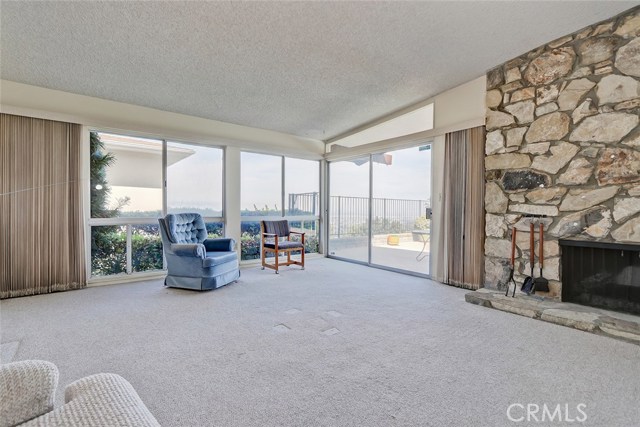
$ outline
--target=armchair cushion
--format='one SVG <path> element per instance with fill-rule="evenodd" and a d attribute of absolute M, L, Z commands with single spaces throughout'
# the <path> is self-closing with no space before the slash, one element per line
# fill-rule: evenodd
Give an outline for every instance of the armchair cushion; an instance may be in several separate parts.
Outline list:
<path fill-rule="evenodd" d="M 202 243 L 207 237 L 207 232 L 205 223 L 200 214 L 192 213 L 185 213 L 181 214 L 168 214 L 165 218 L 168 230 L 169 237 L 173 243 Z"/>
<path fill-rule="evenodd" d="M 207 252 L 204 260 L 203 261 L 203 267 L 210 267 L 228 262 L 237 262 L 237 253 L 234 251 L 217 251 L 213 252 Z"/>
<path fill-rule="evenodd" d="M 215 251 L 233 251 L 235 244 L 235 240 L 231 238 L 217 238 L 213 239 L 204 239 L 203 243 L 206 249 L 207 253 Z M 206 255 L 209 256 L 209 254 Z"/>
<path fill-rule="evenodd" d="M 59 375 L 56 366 L 49 362 L 37 360 L 29 360 L 5 364 L 0 366 L 0 426 L 5 427 L 17 425 L 51 411 L 54 404 L 55 391 L 57 387 Z"/>
<path fill-rule="evenodd" d="M 298 248 L 302 249 L 304 247 L 302 243 L 299 241 L 292 241 L 284 240 L 278 242 L 278 248 L 281 249 L 291 249 Z M 275 242 L 271 241 L 272 242 L 266 241 L 265 240 L 264 245 L 265 247 L 275 249 Z"/>

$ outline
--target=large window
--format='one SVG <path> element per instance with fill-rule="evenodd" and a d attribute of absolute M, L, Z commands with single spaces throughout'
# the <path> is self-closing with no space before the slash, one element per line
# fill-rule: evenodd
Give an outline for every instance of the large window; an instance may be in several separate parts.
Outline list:
<path fill-rule="evenodd" d="M 198 212 L 204 217 L 222 217 L 223 195 L 223 150 L 219 148 L 193 145 L 173 142 L 167 142 L 167 209 L 168 213 L 191 212 Z"/>
<path fill-rule="evenodd" d="M 163 257 L 158 218 L 169 212 L 198 212 L 204 216 L 210 238 L 224 236 L 223 217 L 223 150 L 218 148 L 91 131 L 90 140 L 90 199 L 91 273 L 93 277 L 163 270 Z M 166 201 L 166 212 L 163 206 L 163 197 Z M 166 188 L 162 183 L 166 176 Z"/>
<path fill-rule="evenodd" d="M 101 133 L 92 133 L 91 140 L 91 213 L 93 218 L 132 217 L 158 217 L 162 210 L 162 162 L 163 140 L 158 140 Z"/>
<path fill-rule="evenodd" d="M 319 166 L 317 161 L 313 161 L 301 159 L 285 158 L 285 201 L 286 215 L 308 215 L 317 216 L 319 213 Z"/>
<path fill-rule="evenodd" d="M 267 155 L 244 152 L 241 155 L 241 216 L 282 216 L 282 157 L 278 156 Z"/>
<path fill-rule="evenodd" d="M 241 260 L 260 259 L 260 220 L 284 218 L 289 219 L 291 228 L 305 232 L 305 252 L 310 253 L 319 252 L 318 230 L 319 208 L 319 161 L 296 159 L 286 157 L 243 152 L 241 156 L 241 229 L 242 233 L 241 244 Z"/>

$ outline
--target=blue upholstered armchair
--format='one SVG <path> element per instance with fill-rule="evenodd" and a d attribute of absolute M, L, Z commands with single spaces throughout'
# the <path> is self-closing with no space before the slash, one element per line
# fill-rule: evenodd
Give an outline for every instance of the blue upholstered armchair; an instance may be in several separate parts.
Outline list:
<path fill-rule="evenodd" d="M 168 274 L 165 280 L 165 286 L 201 290 L 208 290 L 218 288 L 238 279 L 240 274 L 237 254 L 234 249 L 235 241 L 229 238 L 219 238 L 211 239 L 207 238 L 206 226 L 200 214 L 192 213 L 184 213 L 182 214 L 170 214 L 159 220 L 164 252 L 167 262 Z"/>

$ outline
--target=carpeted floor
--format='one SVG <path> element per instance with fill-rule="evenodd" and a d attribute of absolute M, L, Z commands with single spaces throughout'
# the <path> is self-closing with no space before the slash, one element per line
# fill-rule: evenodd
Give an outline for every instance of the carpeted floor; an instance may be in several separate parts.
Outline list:
<path fill-rule="evenodd" d="M 1 343 L 19 342 L 14 360 L 37 358 L 55 362 L 61 373 L 57 402 L 62 403 L 64 386 L 81 377 L 100 372 L 115 372 L 128 379 L 163 426 L 458 426 L 575 425 L 580 423 L 514 423 L 507 418 L 507 409 L 512 403 L 562 406 L 563 416 L 577 417 L 576 405 L 583 402 L 588 419 L 581 425 L 615 427 L 637 426 L 640 419 L 640 346 L 465 303 L 465 291 L 417 278 L 328 259 L 309 260 L 306 272 L 293 267 L 276 275 L 257 267 L 243 270 L 240 282 L 215 291 L 203 293 L 163 288 L 160 281 L 97 287 L 76 291 L 1 301 Z M 525 413 L 515 406 L 511 416 L 518 419 Z"/>

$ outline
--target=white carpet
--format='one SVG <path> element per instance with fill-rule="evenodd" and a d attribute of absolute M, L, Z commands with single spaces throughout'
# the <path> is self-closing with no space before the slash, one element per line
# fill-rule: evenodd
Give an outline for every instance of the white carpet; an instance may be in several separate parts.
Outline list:
<path fill-rule="evenodd" d="M 505 415 L 511 403 L 532 403 L 550 406 L 585 403 L 588 420 L 582 425 L 611 427 L 636 425 L 640 417 L 640 346 L 465 303 L 464 291 L 417 278 L 328 259 L 310 260 L 304 272 L 295 267 L 283 269 L 280 275 L 254 268 L 243 270 L 240 282 L 215 291 L 203 293 L 163 288 L 160 281 L 107 286 L 47 295 L 1 301 L 1 343 L 20 341 L 14 360 L 37 358 L 52 361 L 61 371 L 58 404 L 62 403 L 64 386 L 81 377 L 100 372 L 115 372 L 128 379 L 163 426 L 472 426 L 565 425 L 556 423 L 512 423 Z"/>

